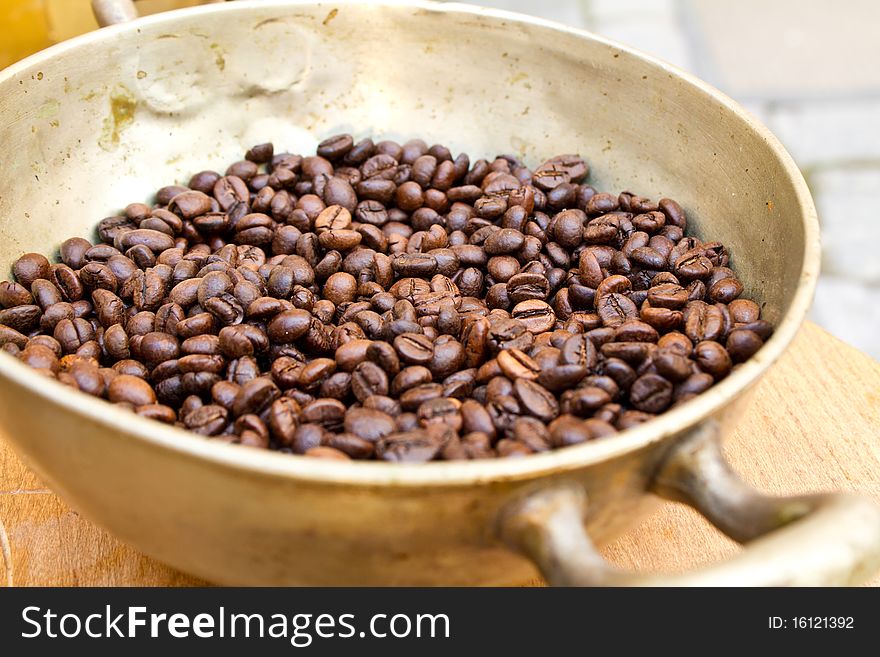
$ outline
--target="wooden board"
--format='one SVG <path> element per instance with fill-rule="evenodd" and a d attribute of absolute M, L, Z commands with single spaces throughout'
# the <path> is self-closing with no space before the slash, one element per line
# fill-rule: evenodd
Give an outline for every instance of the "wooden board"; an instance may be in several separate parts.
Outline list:
<path fill-rule="evenodd" d="M 880 364 L 808 323 L 802 330 L 791 349 L 761 383 L 751 407 L 726 445 L 730 460 L 743 477 L 762 490 L 778 494 L 836 489 L 859 490 L 880 498 Z M 103 586 L 112 585 L 183 586 L 204 584 L 135 552 L 72 511 L 20 463 L 8 447 L 0 441 L 0 585 L 28 585 Z M 728 556 L 739 548 L 686 507 L 667 503 L 661 511 L 604 550 L 608 558 L 622 567 L 643 570 L 678 571 Z M 880 577 L 873 578 L 872 585 L 880 584 Z"/>

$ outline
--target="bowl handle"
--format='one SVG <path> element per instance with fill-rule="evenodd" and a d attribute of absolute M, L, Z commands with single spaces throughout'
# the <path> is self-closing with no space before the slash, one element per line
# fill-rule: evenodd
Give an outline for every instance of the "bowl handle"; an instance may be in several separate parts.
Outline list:
<path fill-rule="evenodd" d="M 138 11 L 134 4 L 133 0 L 91 0 L 92 11 L 98 23 L 102 27 L 127 22 L 135 19 L 139 16 Z"/>
<path fill-rule="evenodd" d="M 549 584 L 563 586 L 776 586 L 853 585 L 864 581 L 880 568 L 880 506 L 865 496 L 841 493 L 776 498 L 762 494 L 741 480 L 731 469 L 721 452 L 718 425 L 710 420 L 683 437 L 670 450 L 652 479 L 649 490 L 667 499 L 691 505 L 728 536 L 748 546 L 733 558 L 682 574 L 646 574 L 621 571 L 606 562 L 588 536 L 583 521 L 588 504 L 583 489 L 572 483 L 562 483 L 533 492 L 506 505 L 499 518 L 499 534 L 511 547 L 534 561 Z"/>
<path fill-rule="evenodd" d="M 93 13 L 99 25 L 104 27 L 130 21 L 139 17 L 139 13 L 133 1 L 134 0 L 91 0 L 91 5 Z M 222 2 L 226 0 L 206 0 L 209 2 Z"/>

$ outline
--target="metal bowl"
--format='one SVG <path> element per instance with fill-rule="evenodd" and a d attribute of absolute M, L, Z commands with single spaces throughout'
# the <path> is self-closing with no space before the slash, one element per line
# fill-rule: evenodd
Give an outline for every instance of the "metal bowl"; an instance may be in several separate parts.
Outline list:
<path fill-rule="evenodd" d="M 337 131 L 402 139 L 417 135 L 481 157 L 513 150 L 532 164 L 559 152 L 579 151 L 592 164 L 594 186 L 680 200 L 697 232 L 727 244 L 748 296 L 757 300 L 777 331 L 755 357 L 710 391 L 637 428 L 613 437 L 526 458 L 408 466 L 360 462 L 327 462 L 216 442 L 147 420 L 46 379 L 5 354 L 0 354 L 0 427 L 25 461 L 73 507 L 145 553 L 192 574 L 227 584 L 519 584 L 541 571 L 552 584 L 650 583 L 667 580 L 615 572 L 598 558 L 593 545 L 608 542 L 652 509 L 658 494 L 690 503 L 735 539 L 756 542 L 730 561 L 673 581 L 684 583 L 843 583 L 865 578 L 880 560 L 880 513 L 865 499 L 842 495 L 768 499 L 741 484 L 719 457 L 718 436 L 743 410 L 748 390 L 789 345 L 808 309 L 820 264 L 817 219 L 806 184 L 788 155 L 766 128 L 720 92 L 665 63 L 594 35 L 524 16 L 467 6 L 414 1 L 330 4 L 270 0 L 210 5 L 138 19 L 65 42 L 0 72 L 0 137 L 7 153 L 0 175 L 0 262 L 4 271 L 25 251 L 45 252 L 73 234 L 92 237 L 96 221 L 157 188 L 208 167 L 223 169 L 251 144 L 271 140 L 281 149 L 304 153 Z M 98 2 L 101 16 L 125 16 L 118 2 Z"/>

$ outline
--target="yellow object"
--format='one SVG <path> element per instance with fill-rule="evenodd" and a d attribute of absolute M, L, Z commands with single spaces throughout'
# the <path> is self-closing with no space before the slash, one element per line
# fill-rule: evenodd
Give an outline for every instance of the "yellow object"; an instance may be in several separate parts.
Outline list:
<path fill-rule="evenodd" d="M 48 19 L 45 9 L 43 0 L 0 0 L 0 28 L 3 34 L 3 38 L 0 42 L 0 67 L 4 68 L 15 61 L 49 45 L 48 29 Z"/>
<path fill-rule="evenodd" d="M 91 11 L 90 0 L 43 0 L 49 27 L 49 38 L 52 44 L 99 28 Z"/>
<path fill-rule="evenodd" d="M 0 28 L 4 37 L 0 42 L 0 69 L 4 67 L 50 45 L 99 28 L 90 8 L 90 0 L 0 0 Z M 207 4 L 206 0 L 140 0 L 135 3 L 141 16 L 194 5 Z"/>

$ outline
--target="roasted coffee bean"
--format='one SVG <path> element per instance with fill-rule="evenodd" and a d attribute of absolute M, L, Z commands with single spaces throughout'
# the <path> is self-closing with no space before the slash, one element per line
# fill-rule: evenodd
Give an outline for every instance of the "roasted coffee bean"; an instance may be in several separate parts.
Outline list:
<path fill-rule="evenodd" d="M 473 392 L 475 385 L 475 370 L 461 370 L 447 376 L 443 381 L 444 396 L 453 398 L 462 399 L 470 397 Z"/>
<path fill-rule="evenodd" d="M 676 276 L 685 281 L 706 278 L 711 275 L 713 268 L 712 262 L 706 257 L 700 254 L 685 254 L 675 262 L 675 265 L 673 270 Z"/>
<path fill-rule="evenodd" d="M 117 295 L 110 291 L 105 289 L 96 289 L 92 294 L 92 304 L 98 320 L 102 326 L 107 327 L 117 324 L 123 324 L 126 320 L 126 307 L 123 301 Z"/>
<path fill-rule="evenodd" d="M 393 343 L 395 349 L 401 360 L 409 364 L 422 365 L 428 364 L 432 360 L 434 351 L 432 341 L 427 336 L 415 333 L 404 333 L 395 337 Z"/>
<path fill-rule="evenodd" d="M 613 397 L 607 389 L 592 385 L 582 385 L 582 386 L 564 393 L 561 398 L 561 406 L 562 412 L 579 416 L 580 417 L 589 417 L 596 411 L 603 406 L 609 403 Z"/>
<path fill-rule="evenodd" d="M 332 161 L 336 161 L 349 153 L 354 145 L 351 135 L 345 134 L 340 134 L 321 141 L 317 148 L 317 154 L 326 159 Z"/>
<path fill-rule="evenodd" d="M 19 349 L 24 349 L 28 341 L 28 337 L 16 330 L 8 327 L 4 325 L 0 325 L 0 347 L 4 347 L 7 345 L 13 345 Z"/>
<path fill-rule="evenodd" d="M 434 350 L 431 361 L 428 365 L 428 367 L 436 379 L 442 379 L 460 370 L 465 359 L 465 353 L 464 348 L 459 341 L 449 337 L 439 337 L 435 341 L 433 346 Z"/>
<path fill-rule="evenodd" d="M 459 411 L 462 419 L 462 429 L 465 433 L 478 432 L 491 438 L 496 435 L 496 430 L 491 417 L 483 404 L 477 402 L 471 399 L 463 401 Z"/>
<path fill-rule="evenodd" d="M 709 298 L 713 301 L 723 303 L 729 303 L 737 298 L 743 291 L 743 287 L 737 278 L 727 277 L 715 282 L 709 287 L 708 294 Z"/>
<path fill-rule="evenodd" d="M 523 378 L 517 378 L 514 382 L 514 390 L 523 410 L 547 423 L 559 414 L 559 406 L 555 396 L 542 386 L 534 381 Z"/>
<path fill-rule="evenodd" d="M 380 411 L 392 417 L 400 417 L 402 410 L 399 402 L 391 397 L 380 395 L 374 395 L 364 400 L 362 407 Z"/>
<path fill-rule="evenodd" d="M 34 298 L 29 290 L 19 283 L 7 281 L 0 282 L 0 283 L 0 306 L 7 309 L 17 306 L 29 304 L 33 302 Z M 44 308 L 52 303 L 39 303 Z M 56 302 L 61 300 L 59 295 L 57 301 L 53 298 L 52 302 Z"/>
<path fill-rule="evenodd" d="M 310 327 L 312 319 L 312 315 L 308 311 L 297 309 L 282 311 L 274 316 L 267 326 L 267 336 L 273 343 L 280 344 L 285 344 L 293 342 L 297 340 L 307 333 Z"/>
<path fill-rule="evenodd" d="M 750 300 L 742 299 L 737 299 L 730 302 L 728 307 L 730 312 L 732 321 L 738 324 L 745 324 L 758 321 L 760 317 L 760 308 L 756 303 Z"/>
<path fill-rule="evenodd" d="M 695 343 L 705 340 L 717 340 L 722 337 L 724 326 L 722 313 L 716 306 L 708 304 L 702 301 L 690 301 L 684 309 L 684 333 Z"/>
<path fill-rule="evenodd" d="M 536 361 L 519 349 L 504 349 L 498 353 L 497 360 L 502 372 L 511 380 L 523 379 L 536 380 L 540 372 L 540 367 Z"/>
<path fill-rule="evenodd" d="M 301 424 L 293 429 L 292 439 L 288 444 L 296 454 L 305 454 L 314 449 L 319 449 L 324 438 L 325 432 L 324 428 L 317 424 L 308 423 Z"/>
<path fill-rule="evenodd" d="M 44 370 L 49 370 L 57 374 L 60 367 L 58 355 L 54 350 L 47 346 L 33 343 L 35 342 L 30 341 L 26 348 L 18 354 L 18 358 L 23 362 L 32 368 Z M 103 387 L 100 394 L 103 394 Z"/>
<path fill-rule="evenodd" d="M 565 340 L 560 348 L 560 354 L 559 359 L 561 365 L 577 365 L 585 368 L 590 371 L 596 366 L 598 358 L 598 353 L 592 340 L 585 334 L 571 336 Z"/>
<path fill-rule="evenodd" d="M 655 342 L 659 339 L 659 335 L 656 329 L 644 322 L 634 319 L 629 319 L 616 327 L 615 330 L 614 340 L 618 342 Z"/>
<path fill-rule="evenodd" d="M 84 344 L 95 339 L 94 327 L 87 321 L 81 318 L 63 319 L 56 324 L 53 332 L 53 336 L 61 345 L 65 353 L 73 353 Z"/>
<path fill-rule="evenodd" d="M 304 406 L 300 415 L 301 422 L 317 424 L 329 431 L 337 431 L 343 426 L 343 422 L 346 409 L 342 403 L 335 399 L 319 398 L 309 403 Z"/>
<path fill-rule="evenodd" d="M 374 448 L 373 443 L 353 433 L 335 433 L 330 435 L 327 446 L 323 448 L 324 450 L 334 449 L 353 459 L 367 459 L 373 454 Z M 312 450 L 308 455 L 313 456 L 316 454 Z"/>
<path fill-rule="evenodd" d="M 111 382 L 108 388 L 107 393 L 109 401 L 116 403 L 122 402 L 126 402 L 136 406 L 151 404 L 156 402 L 156 394 L 147 382 L 140 378 L 128 375 L 118 375 Z"/>
<path fill-rule="evenodd" d="M 272 402 L 268 409 L 267 418 L 268 427 L 273 439 L 283 446 L 293 446 L 295 435 L 299 426 L 299 415 L 302 410 L 296 401 L 287 397 L 281 397 Z"/>
<path fill-rule="evenodd" d="M 260 353 L 268 348 L 269 341 L 267 335 L 260 329 L 254 326 L 246 324 L 226 327 L 219 332 L 219 343 L 222 354 L 233 359 Z"/>
<path fill-rule="evenodd" d="M 43 255 L 34 253 L 27 253 L 13 263 L 12 270 L 17 282 L 23 286 L 29 289 L 33 281 L 39 279 L 49 279 L 51 272 L 51 266 L 49 262 Z"/>
<path fill-rule="evenodd" d="M 523 324 L 517 320 L 501 316 L 490 321 L 487 339 L 488 346 L 491 353 L 496 354 L 503 349 L 528 349 L 534 341 L 532 334 L 528 332 Z"/>
<path fill-rule="evenodd" d="M 33 305 L 19 305 L 14 307 L 0 310 L 0 324 L 4 325 L 22 333 L 28 333 L 37 327 L 40 323 L 42 312 L 39 306 Z"/>
<path fill-rule="evenodd" d="M 12 264 L 16 282 L 0 282 L 0 346 L 37 370 L 91 395 L 105 396 L 141 415 L 231 442 L 327 458 L 414 461 L 521 456 L 598 438 L 635 425 L 700 393 L 756 352 L 773 331 L 757 304 L 745 299 L 724 244 L 685 236 L 686 214 L 676 201 L 602 192 L 582 182 L 589 169 L 579 155 L 557 155 L 531 170 L 512 155 L 477 161 L 416 139 L 402 144 L 336 135 L 319 143 L 317 155 L 275 154 L 271 142 L 254 146 L 222 176 L 211 170 L 194 175 L 188 188 L 172 184 L 157 191 L 155 207 L 136 202 L 98 224 L 99 245 L 74 237 L 61 244 L 59 265 L 31 252 Z"/>
<path fill-rule="evenodd" d="M 419 408 L 423 403 L 442 396 L 444 391 L 442 385 L 434 383 L 423 383 L 407 390 L 400 395 L 400 401 L 402 409 L 408 411 L 413 411 Z"/>
<path fill-rule="evenodd" d="M 672 401 L 672 384 L 664 378 L 655 374 L 645 374 L 634 381 L 629 393 L 630 401 L 637 410 L 656 414 L 666 409 Z"/>
<path fill-rule="evenodd" d="M 356 297 L 357 293 L 357 280 L 350 274 L 343 272 L 338 272 L 329 276 L 324 284 L 323 291 L 324 297 L 328 299 L 338 306 L 345 303 L 353 301 Z"/>
<path fill-rule="evenodd" d="M 349 395 L 351 391 L 351 374 L 346 372 L 337 372 L 322 381 L 319 390 L 319 396 L 333 398 L 341 400 L 346 399 Z"/>
<path fill-rule="evenodd" d="M 348 341 L 337 348 L 334 355 L 337 367 L 341 370 L 347 372 L 352 372 L 359 365 L 367 359 L 367 351 L 371 345 L 371 341 L 359 338 L 355 338 Z"/>
<path fill-rule="evenodd" d="M 676 401 L 684 401 L 694 396 L 703 392 L 713 385 L 714 379 L 710 374 L 702 372 L 692 374 L 682 382 L 676 385 L 674 391 L 674 397 Z"/>
<path fill-rule="evenodd" d="M 628 319 L 637 318 L 638 312 L 636 305 L 627 297 L 621 294 L 615 293 L 611 293 L 597 298 L 596 304 L 598 313 L 602 321 L 605 326 L 614 327 L 618 326 Z"/>
<path fill-rule="evenodd" d="M 753 331 L 745 329 L 734 329 L 728 336 L 726 342 L 726 348 L 733 362 L 741 362 L 746 360 L 756 353 L 763 344 L 763 340 Z"/>
<path fill-rule="evenodd" d="M 692 363 L 688 358 L 672 348 L 661 348 L 654 352 L 652 358 L 652 362 L 658 374 L 673 382 L 679 382 L 687 378 L 692 372 Z"/>
<path fill-rule="evenodd" d="M 532 452 L 542 452 L 550 449 L 550 437 L 548 428 L 544 423 L 536 418 L 530 417 L 522 417 L 515 420 L 511 428 L 510 434 L 512 435 L 513 440 L 525 446 Z"/>
<path fill-rule="evenodd" d="M 510 299 L 513 303 L 519 303 L 531 299 L 545 300 L 548 296 L 550 291 L 550 286 L 547 278 L 543 274 L 529 273 L 521 273 L 511 277 L 507 282 L 507 292 Z"/>
<path fill-rule="evenodd" d="M 551 422 L 548 427 L 550 440 L 551 445 L 555 447 L 564 447 L 579 444 L 593 439 L 594 436 L 583 419 L 567 414 L 562 414 Z"/>
<path fill-rule="evenodd" d="M 543 333 L 552 329 L 555 325 L 557 320 L 556 315 L 550 305 L 543 301 L 533 299 L 520 302 L 511 309 L 511 317 L 521 322 L 530 333 L 535 334 Z"/>
<path fill-rule="evenodd" d="M 582 379 L 588 375 L 589 370 L 585 365 L 571 364 L 562 364 L 547 368 L 542 368 L 537 380 L 542 386 L 554 392 L 561 392 L 570 389 L 579 383 Z"/>
<path fill-rule="evenodd" d="M 216 319 L 209 313 L 205 312 L 203 313 L 198 313 L 178 322 L 176 329 L 176 334 L 180 339 L 185 339 L 210 333 L 216 330 Z"/>
<path fill-rule="evenodd" d="M 773 326 L 765 320 L 758 320 L 750 323 L 737 324 L 736 328 L 747 330 L 750 330 L 763 340 L 765 341 L 770 338 L 773 332 Z"/>
<path fill-rule="evenodd" d="M 671 283 L 662 283 L 649 288 L 647 298 L 652 306 L 660 308 L 675 309 L 681 309 L 688 303 L 688 294 L 686 290 L 679 285 Z"/>
<path fill-rule="evenodd" d="M 298 383 L 300 388 L 307 391 L 313 391 L 319 387 L 330 376 L 335 372 L 336 364 L 334 360 L 327 358 L 317 358 L 302 366 L 299 370 Z"/>
<path fill-rule="evenodd" d="M 373 443 L 395 431 L 395 422 L 391 416 L 381 411 L 367 408 L 352 408 L 345 412 L 344 425 L 345 431 Z"/>
<path fill-rule="evenodd" d="M 701 341 L 694 348 L 694 358 L 702 371 L 712 375 L 717 380 L 723 378 L 730 372 L 732 365 L 731 356 L 725 348 L 717 342 L 711 341 Z"/>
<path fill-rule="evenodd" d="M 405 432 L 394 433 L 380 439 L 376 444 L 376 455 L 382 460 L 394 462 L 409 463 L 425 462 L 434 459 L 444 446 L 444 442 L 426 430 L 414 430 Z"/>
<path fill-rule="evenodd" d="M 196 433 L 207 436 L 215 436 L 221 433 L 226 426 L 229 418 L 229 413 L 226 408 L 218 405 L 210 404 L 195 409 L 183 417 L 183 422 L 187 429 Z"/>
<path fill-rule="evenodd" d="M 422 427 L 428 428 L 436 424 L 443 424 L 451 428 L 457 432 L 461 429 L 463 421 L 460 412 L 461 402 L 455 399 L 441 398 L 433 399 L 424 403 L 418 408 L 417 415 L 419 423 Z"/>
<path fill-rule="evenodd" d="M 280 396 L 280 391 L 268 377 L 257 377 L 242 385 L 233 403 L 232 410 L 233 415 L 237 417 L 247 414 L 259 414 L 276 399 Z"/>
<path fill-rule="evenodd" d="M 411 366 L 403 369 L 392 379 L 390 390 L 392 395 L 398 397 L 406 391 L 419 385 L 429 383 L 433 380 L 433 376 L 428 368 L 421 366 Z"/>
<path fill-rule="evenodd" d="M 376 395 L 387 395 L 389 390 L 389 383 L 387 374 L 380 366 L 373 362 L 366 361 L 361 363 L 353 370 L 351 378 L 351 386 L 352 392 L 357 399 L 362 402 L 369 397 Z"/>

